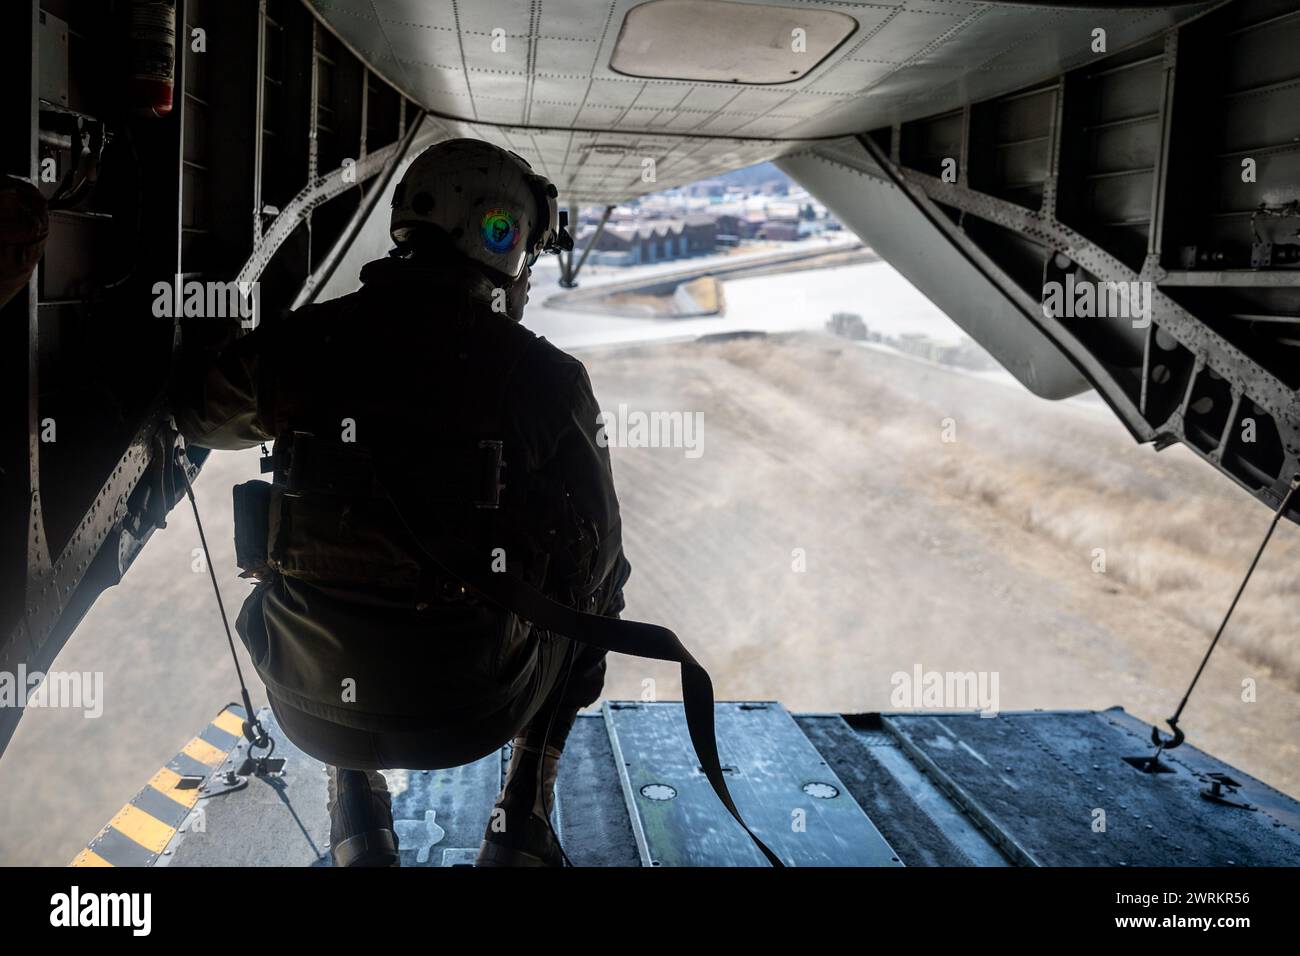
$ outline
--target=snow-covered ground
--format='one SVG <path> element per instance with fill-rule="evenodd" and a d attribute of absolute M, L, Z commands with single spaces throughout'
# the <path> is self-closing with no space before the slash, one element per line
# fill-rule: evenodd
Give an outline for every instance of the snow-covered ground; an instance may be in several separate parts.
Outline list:
<path fill-rule="evenodd" d="M 541 260 L 537 267 L 524 324 L 563 349 L 573 350 L 602 345 L 661 340 L 687 339 L 706 334 L 752 330 L 770 332 L 820 330 L 835 311 L 851 311 L 861 314 L 869 328 L 891 336 L 914 331 L 937 339 L 956 340 L 962 333 L 957 326 L 885 262 L 856 264 L 825 269 L 724 280 L 723 288 L 726 305 L 725 315 L 692 319 L 661 319 L 618 317 L 546 307 L 543 302 L 557 289 L 558 267 L 554 260 Z M 700 260 L 686 260 L 673 263 L 587 273 L 585 268 L 578 278 L 584 288 L 679 269 Z M 807 242 L 784 244 L 793 247 L 808 248 Z"/>
<path fill-rule="evenodd" d="M 559 267 L 554 257 L 545 257 L 534 268 L 533 288 L 523 324 L 566 351 L 580 352 L 595 347 L 646 342 L 688 341 L 703 335 L 744 331 L 774 333 L 821 330 L 834 312 L 852 312 L 861 315 L 869 330 L 889 337 L 918 333 L 940 342 L 955 342 L 966 336 L 962 329 L 884 260 L 813 270 L 723 279 L 724 315 L 695 318 L 639 318 L 548 307 L 544 302 L 558 291 Z M 578 280 L 584 288 L 675 271 L 706 260 L 692 259 L 627 268 L 585 266 Z M 809 248 L 812 242 L 829 250 L 854 244 L 856 238 L 828 237 L 800 242 L 771 243 L 754 252 L 719 258 L 724 261 L 758 257 L 783 248 Z M 984 371 L 957 370 L 965 374 L 1017 389 L 1024 388 L 1014 376 L 999 366 Z M 1090 390 L 1068 401 L 1109 414 L 1099 396 Z M 902 355 L 889 346 L 863 342 L 856 345 Z"/>

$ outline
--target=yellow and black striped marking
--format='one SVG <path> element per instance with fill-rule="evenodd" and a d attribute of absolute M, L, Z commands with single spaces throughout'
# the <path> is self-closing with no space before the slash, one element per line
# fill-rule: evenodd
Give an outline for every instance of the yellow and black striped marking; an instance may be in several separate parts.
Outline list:
<path fill-rule="evenodd" d="M 243 708 L 231 703 L 196 737 L 189 741 L 169 763 L 158 771 L 144 788 L 123 807 L 72 862 L 72 866 L 107 866 L 130 867 L 150 866 L 155 862 L 199 799 L 199 787 L 212 772 L 223 763 L 242 738 Z"/>

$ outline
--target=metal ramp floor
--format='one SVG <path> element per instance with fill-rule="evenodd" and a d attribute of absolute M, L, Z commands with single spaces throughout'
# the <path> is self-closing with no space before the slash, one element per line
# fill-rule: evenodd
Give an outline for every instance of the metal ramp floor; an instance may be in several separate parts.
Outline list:
<path fill-rule="evenodd" d="M 1123 758 L 1148 755 L 1147 727 L 1121 710 L 1008 713 L 985 719 L 975 714 L 790 714 L 776 702 L 725 702 L 715 708 L 719 747 L 732 796 L 750 824 L 787 863 L 795 866 L 1010 865 L 1300 865 L 1300 803 L 1187 745 L 1166 756 L 1170 773 L 1144 774 Z M 329 866 L 325 767 L 287 742 L 267 708 L 259 715 L 277 742 L 270 773 L 251 773 L 245 741 L 237 735 L 242 713 L 232 706 L 192 743 L 95 837 L 77 864 L 203 866 Z M 680 704 L 618 701 L 579 717 L 562 762 L 554 823 L 572 861 L 579 866 L 758 866 L 763 859 L 721 806 L 693 757 Z M 507 748 L 472 764 L 448 770 L 387 772 L 404 866 L 471 866 L 509 758 Z"/>

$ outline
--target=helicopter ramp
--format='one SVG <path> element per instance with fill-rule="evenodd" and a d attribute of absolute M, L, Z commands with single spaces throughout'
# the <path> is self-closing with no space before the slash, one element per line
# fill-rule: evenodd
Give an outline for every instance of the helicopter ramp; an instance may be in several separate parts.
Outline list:
<path fill-rule="evenodd" d="M 1187 744 L 1161 758 L 1163 773 L 1145 773 L 1138 764 L 1151 753 L 1147 727 L 1121 710 L 1002 713 L 791 714 L 776 702 L 723 702 L 715 707 L 719 747 L 731 791 L 745 819 L 787 864 L 802 866 L 1300 865 L 1300 803 Z M 329 866 L 325 768 L 286 740 L 268 708 L 258 714 L 277 744 L 271 758 L 259 768 L 239 730 L 244 713 L 231 705 L 151 781 L 78 856 L 75 865 L 174 866 Z M 695 760 L 680 703 L 614 701 L 580 717 L 568 741 L 553 824 L 577 866 L 758 866 L 764 861 L 721 806 Z M 444 771 L 387 771 L 403 866 L 471 866 L 510 756 L 506 748 L 474 763 Z"/>

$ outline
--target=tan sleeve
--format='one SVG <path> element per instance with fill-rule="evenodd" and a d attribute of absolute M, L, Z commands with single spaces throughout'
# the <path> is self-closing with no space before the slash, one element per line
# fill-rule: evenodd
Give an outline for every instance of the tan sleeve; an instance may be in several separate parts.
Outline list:
<path fill-rule="evenodd" d="M 271 361 L 267 351 L 265 329 L 259 328 L 230 346 L 214 361 L 179 359 L 171 390 L 172 409 L 178 428 L 188 443 L 215 449 L 245 449 L 274 438 L 274 424 L 264 412 L 269 405 Z"/>

